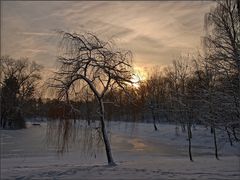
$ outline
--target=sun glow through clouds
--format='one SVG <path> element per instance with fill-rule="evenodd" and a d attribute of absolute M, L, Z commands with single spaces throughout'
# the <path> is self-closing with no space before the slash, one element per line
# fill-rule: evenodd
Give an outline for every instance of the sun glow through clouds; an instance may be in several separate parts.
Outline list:
<path fill-rule="evenodd" d="M 144 70 L 144 69 L 139 67 L 135 67 L 134 70 L 134 74 L 132 76 L 131 80 L 132 84 L 135 88 L 139 88 L 140 84 L 141 83 L 146 80 L 147 74 Z"/>

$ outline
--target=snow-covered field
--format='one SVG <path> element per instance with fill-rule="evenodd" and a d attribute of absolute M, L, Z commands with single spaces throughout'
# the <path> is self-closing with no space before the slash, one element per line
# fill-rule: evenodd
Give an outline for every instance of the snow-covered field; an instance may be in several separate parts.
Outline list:
<path fill-rule="evenodd" d="M 176 133 L 175 125 L 165 124 L 158 124 L 159 130 L 154 132 L 152 124 L 142 123 L 137 123 L 113 122 L 107 125 L 111 132 L 111 140 L 113 155 L 115 160 L 118 165 L 113 167 L 107 166 L 104 150 L 100 148 L 93 147 L 82 152 L 83 147 L 82 143 L 76 143 L 71 146 L 68 152 L 62 155 L 56 153 L 54 146 L 47 146 L 46 131 L 46 124 L 41 124 L 41 126 L 29 126 L 29 128 L 22 130 L 1 130 L 1 180 L 8 179 L 67 179 L 71 180 L 78 179 L 158 179 L 240 179 L 240 144 L 235 142 L 233 147 L 230 146 L 225 134 L 218 132 L 218 136 L 220 160 L 216 160 L 214 157 L 213 138 L 209 129 L 198 125 L 193 131 L 192 150 L 194 162 L 190 162 L 188 156 L 188 143 L 186 134 L 179 129 L 178 136 Z"/>

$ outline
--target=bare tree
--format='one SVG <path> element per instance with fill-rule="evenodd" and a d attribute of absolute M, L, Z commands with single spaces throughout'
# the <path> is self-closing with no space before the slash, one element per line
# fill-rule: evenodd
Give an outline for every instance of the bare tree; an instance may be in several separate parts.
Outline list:
<path fill-rule="evenodd" d="M 98 102 L 101 127 L 101 131 L 105 147 L 108 163 L 110 165 L 115 165 L 107 132 L 105 125 L 105 119 L 104 98 L 107 93 L 113 88 L 119 87 L 124 89 L 124 87 L 131 83 L 130 79 L 132 78 L 132 68 L 131 63 L 132 59 L 132 55 L 130 51 L 124 51 L 116 48 L 112 42 L 106 42 L 101 40 L 95 35 L 91 33 L 81 34 L 71 33 L 60 31 L 61 38 L 60 47 L 61 53 L 57 60 L 60 64 L 60 67 L 56 73 L 54 79 L 55 83 L 50 86 L 57 88 L 58 96 L 63 97 L 70 102 L 71 95 L 81 94 L 87 88 L 89 88 Z"/>
<path fill-rule="evenodd" d="M 205 19 L 206 36 L 204 37 L 205 59 L 205 63 L 208 68 L 208 72 L 214 72 L 215 76 L 214 82 L 211 80 L 207 89 L 207 93 L 209 98 L 204 100 L 209 104 L 209 106 L 212 112 L 209 113 L 209 119 L 212 123 L 212 131 L 214 135 L 215 153 L 216 158 L 218 158 L 216 137 L 216 127 L 224 127 L 223 129 L 227 132 L 230 142 L 232 145 L 230 130 L 231 128 L 233 136 L 237 142 L 238 141 L 237 134 L 239 134 L 240 124 L 240 15 L 240 0 L 225 0 L 223 1 L 217 1 L 216 7 L 206 14 Z M 215 83 L 214 87 L 211 85 Z M 208 76 L 208 78 L 212 76 Z"/>
<path fill-rule="evenodd" d="M 34 61 L 30 61 L 26 58 L 14 59 L 8 56 L 5 56 L 1 57 L 1 72 L 2 70 L 1 82 L 5 79 L 9 78 L 10 77 L 15 77 L 17 80 L 20 89 L 19 94 L 21 101 L 23 101 L 33 97 L 36 90 L 36 86 L 40 83 L 37 81 L 41 79 L 40 72 L 43 67 L 35 62 Z"/>
<path fill-rule="evenodd" d="M 206 34 L 204 38 L 205 55 L 206 59 L 210 66 L 217 70 L 220 78 L 225 79 L 225 88 L 222 88 L 226 91 L 221 93 L 229 97 L 225 99 L 232 99 L 231 107 L 232 114 L 232 118 L 231 123 L 227 123 L 235 128 L 240 126 L 240 68 L 240 10 L 240 0 L 225 0 L 223 1 L 217 1 L 216 7 L 206 14 L 205 22 Z"/>
<path fill-rule="evenodd" d="M 30 62 L 27 58 L 15 59 L 8 56 L 2 56 L 0 60 L 1 64 L 1 75 L 0 80 L 2 92 L 1 95 L 1 107 L 2 105 L 1 114 L 1 126 L 4 127 L 8 124 L 5 123 L 10 123 L 14 126 L 14 122 L 19 118 L 19 119 L 24 116 L 25 110 L 29 100 L 33 99 L 36 93 L 36 88 L 41 78 L 40 74 L 41 66 L 34 62 Z M 12 115 L 15 116 L 9 120 L 6 119 Z M 10 127 L 11 128 L 20 128 L 18 127 Z M 13 115 L 17 113 L 19 115 Z M 11 101 L 12 98 L 12 103 Z"/>
<path fill-rule="evenodd" d="M 158 96 L 160 95 L 158 91 L 158 77 L 156 76 L 152 76 L 146 83 L 147 88 L 148 92 L 148 98 L 146 103 L 146 107 L 147 105 L 148 109 L 150 109 L 153 121 L 154 130 L 156 131 L 158 130 L 156 122 L 157 119 L 156 114 L 157 109 L 159 104 L 158 99 L 159 99 Z"/>

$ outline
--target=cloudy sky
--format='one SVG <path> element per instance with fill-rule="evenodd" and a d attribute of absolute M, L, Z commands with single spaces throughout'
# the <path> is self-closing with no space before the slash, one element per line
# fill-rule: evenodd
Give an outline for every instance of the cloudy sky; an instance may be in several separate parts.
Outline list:
<path fill-rule="evenodd" d="M 55 62 L 57 51 L 57 44 L 58 40 L 54 30 L 63 30 L 71 32 L 81 32 L 90 31 L 105 39 L 112 39 L 122 48 L 131 50 L 134 55 L 134 62 L 135 66 L 144 67 L 169 64 L 173 58 L 184 52 L 190 52 L 201 46 L 200 39 L 204 34 L 203 28 L 204 14 L 210 10 L 214 3 L 209 1 L 183 1 L 179 2 L 169 1 L 136 2 L 132 1 L 106 2 L 100 1 L 96 2 L 92 1 L 88 2 L 75 1 L 71 2 L 55 1 L 44 1 L 40 2 L 32 1 L 23 2 L 17 1 L 13 2 L 9 1 L 3 1 L 1 6 L 2 10 L 1 21 L 1 55 L 9 55 L 16 58 L 21 57 L 27 57 L 49 68 L 55 67 Z"/>

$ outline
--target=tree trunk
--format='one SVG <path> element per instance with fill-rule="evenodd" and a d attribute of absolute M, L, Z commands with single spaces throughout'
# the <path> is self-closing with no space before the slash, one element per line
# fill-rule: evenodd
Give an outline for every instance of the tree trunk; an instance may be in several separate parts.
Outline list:
<path fill-rule="evenodd" d="M 1 112 L 1 118 L 0 123 L 0 127 L 3 127 L 4 121 L 4 112 Z"/>
<path fill-rule="evenodd" d="M 233 146 L 233 141 L 232 143 L 231 135 L 227 127 L 225 127 L 225 129 L 227 133 L 229 141 L 231 146 Z"/>
<path fill-rule="evenodd" d="M 216 131 L 215 127 L 212 127 L 214 140 L 215 154 L 216 159 L 219 160 L 218 154 L 218 150 L 216 136 Z"/>
<path fill-rule="evenodd" d="M 187 127 L 188 133 L 188 138 L 189 146 L 188 151 L 189 149 L 189 155 L 190 161 L 193 161 L 191 149 L 191 139 L 192 137 L 191 126 L 189 123 Z"/>
<path fill-rule="evenodd" d="M 237 142 L 240 141 L 240 140 L 237 136 L 236 134 L 235 127 L 232 127 L 232 129 L 233 135 L 235 139 Z"/>
<path fill-rule="evenodd" d="M 210 130 L 211 134 L 213 134 L 213 127 L 211 125 Z"/>
<path fill-rule="evenodd" d="M 182 133 L 186 132 L 185 124 L 183 123 L 181 123 L 182 132 L 184 132 Z"/>
<path fill-rule="evenodd" d="M 156 132 L 158 129 L 156 125 L 156 119 L 155 114 L 153 109 L 151 109 L 153 120 L 154 128 Z"/>
<path fill-rule="evenodd" d="M 116 165 L 114 161 L 112 156 L 110 143 L 108 137 L 105 125 L 104 112 L 104 105 L 102 99 L 99 99 L 100 112 L 101 128 L 103 138 L 106 152 L 108 162 L 108 166 L 109 165 L 113 166 Z"/>

